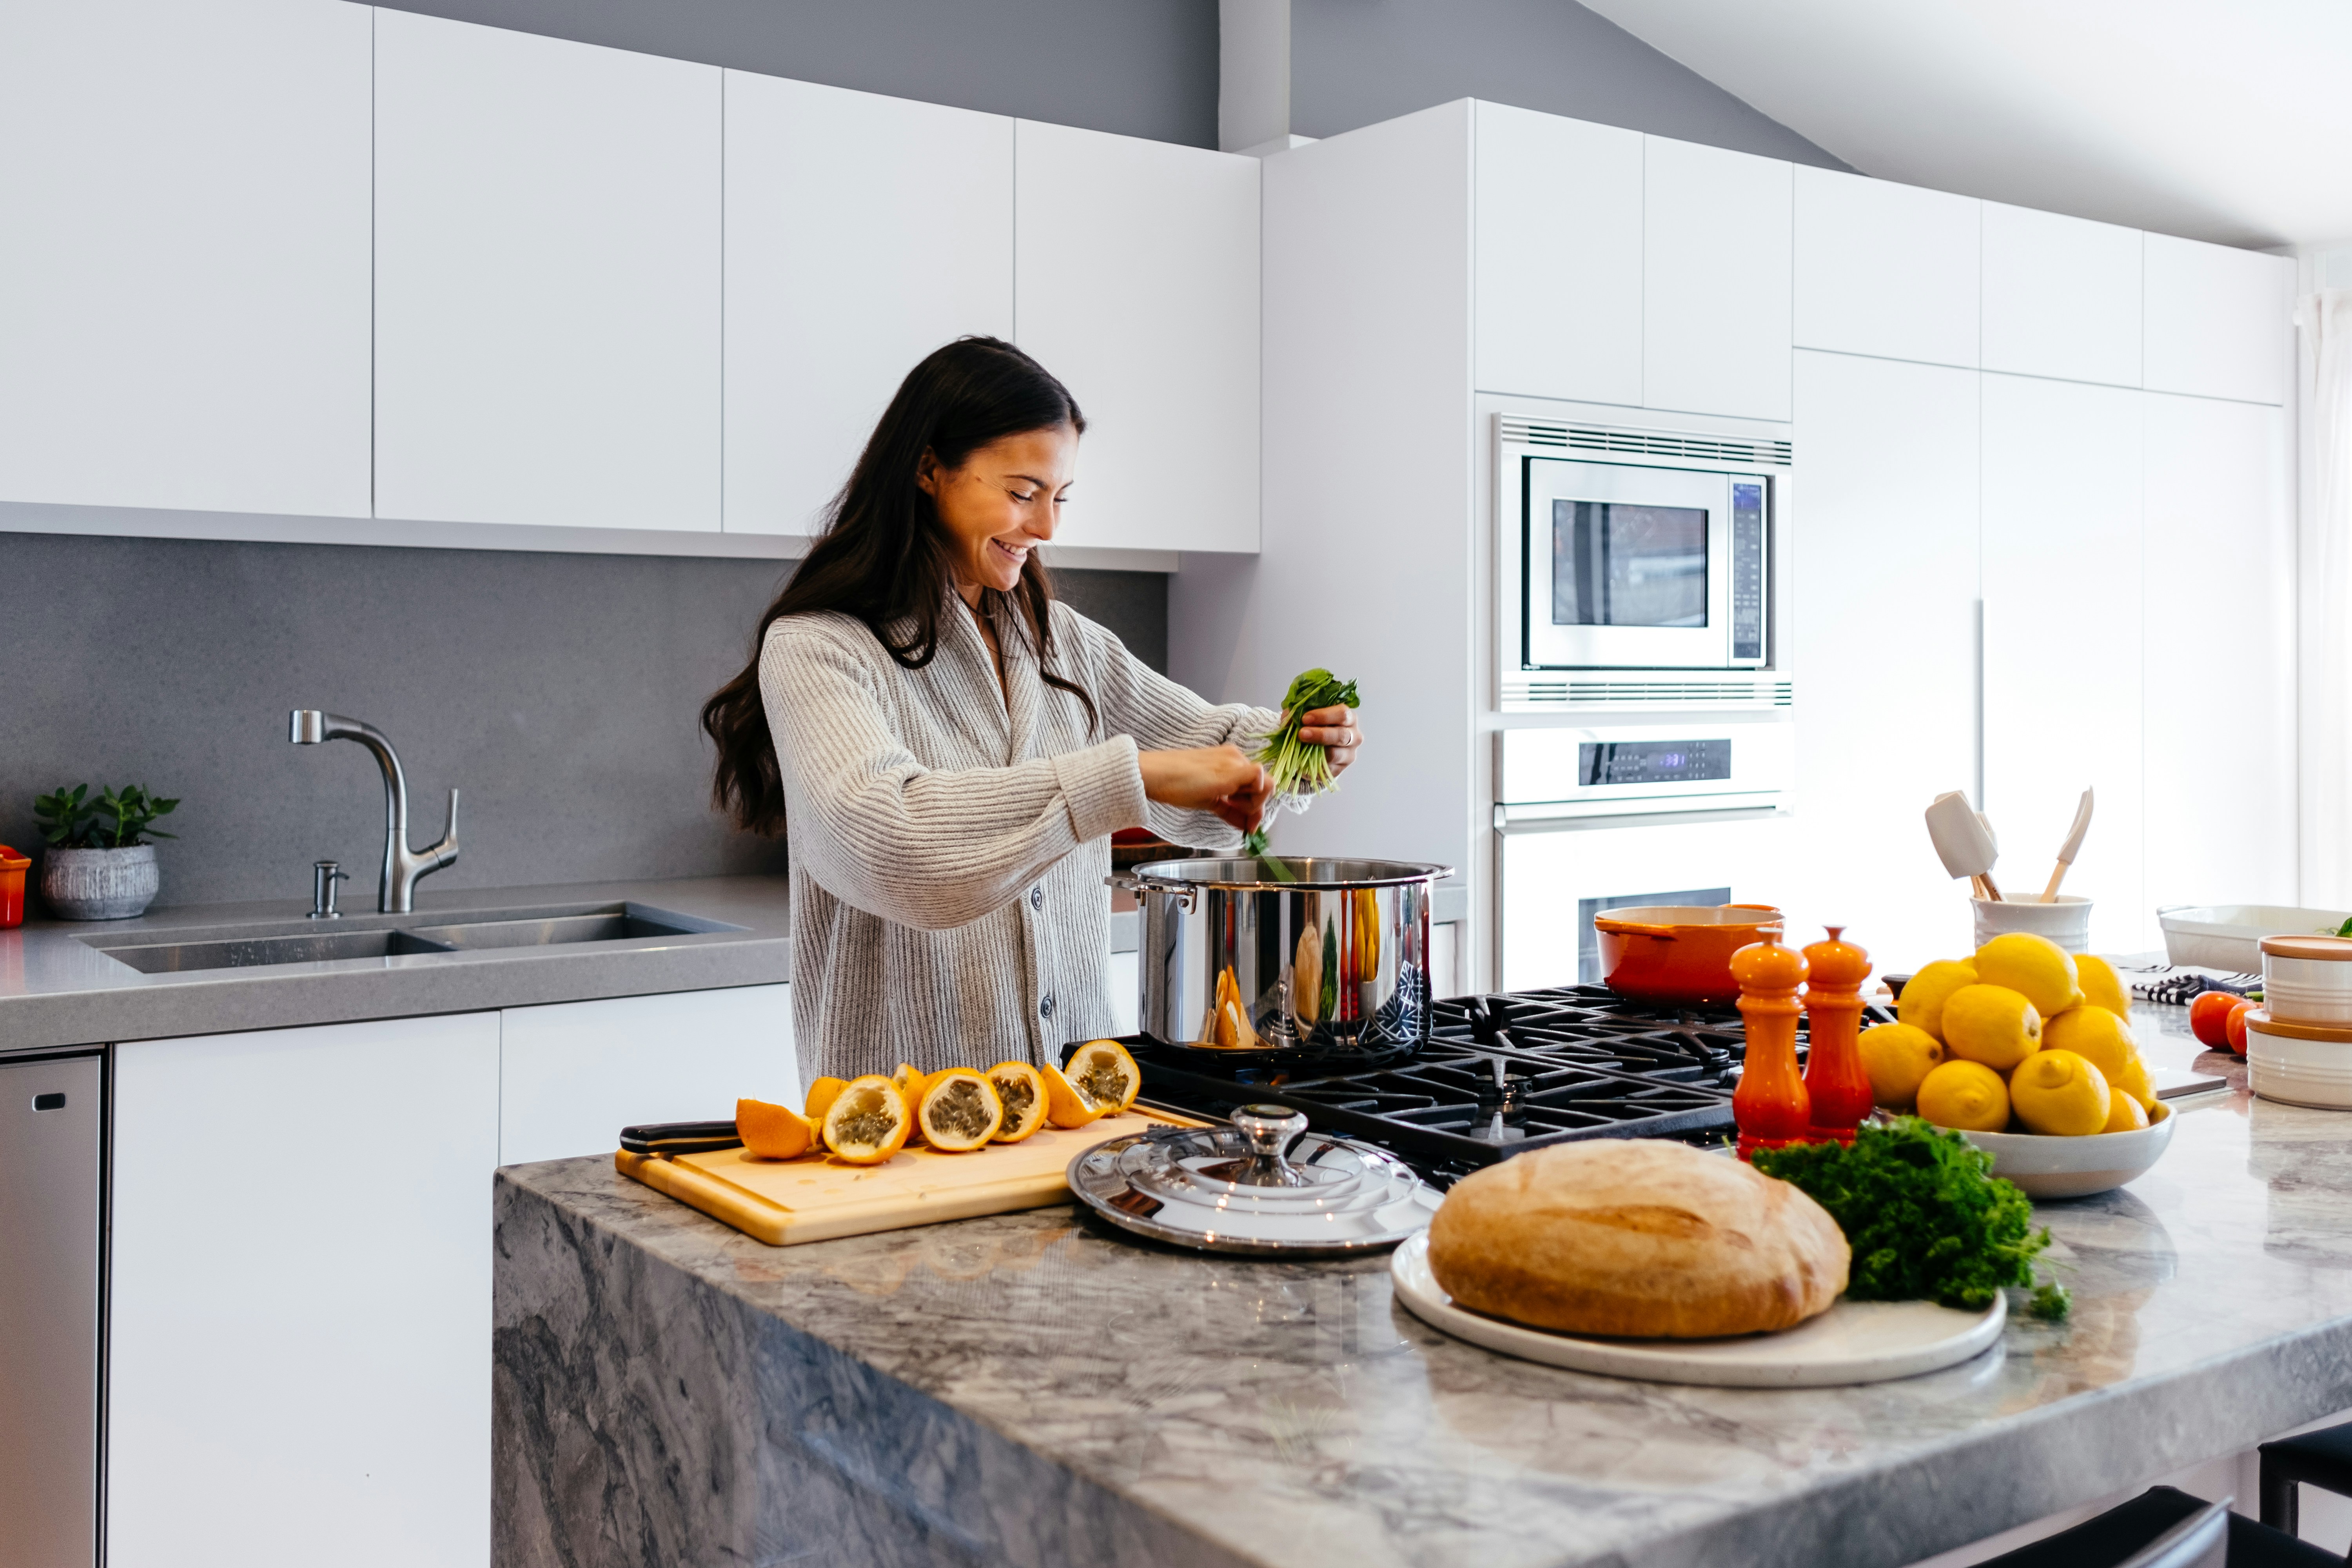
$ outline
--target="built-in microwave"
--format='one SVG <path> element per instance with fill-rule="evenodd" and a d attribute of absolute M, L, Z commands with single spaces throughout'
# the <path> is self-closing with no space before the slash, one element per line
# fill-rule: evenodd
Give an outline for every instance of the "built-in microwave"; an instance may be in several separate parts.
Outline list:
<path fill-rule="evenodd" d="M 1769 464 L 1740 465 L 1743 452 L 1786 450 L 1779 444 L 1627 435 L 1597 450 L 1561 450 L 1547 442 L 1514 441 L 1507 429 L 1504 454 L 1517 501 L 1517 555 L 1519 670 L 1761 670 L 1774 664 L 1777 477 Z"/>

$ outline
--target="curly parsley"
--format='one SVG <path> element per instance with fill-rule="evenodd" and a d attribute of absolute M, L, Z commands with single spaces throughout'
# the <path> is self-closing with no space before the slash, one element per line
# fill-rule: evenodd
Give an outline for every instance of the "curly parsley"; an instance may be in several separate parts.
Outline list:
<path fill-rule="evenodd" d="M 2050 1242 L 2049 1231 L 2032 1229 L 2030 1201 L 2012 1183 L 1990 1176 L 1992 1157 L 1956 1132 L 1940 1130 L 1914 1116 L 1861 1126 L 1851 1147 L 1827 1142 L 1756 1152 L 1755 1168 L 1796 1185 L 1819 1202 L 1845 1232 L 1853 1256 L 1847 1296 L 1854 1300 L 1928 1299 L 1946 1306 L 1978 1310 L 1990 1305 L 2001 1287 L 2034 1285 L 2033 1259 Z M 2069 1303 L 2062 1288 L 2046 1284 L 2032 1300 L 2035 1316 L 2063 1317 Z"/>

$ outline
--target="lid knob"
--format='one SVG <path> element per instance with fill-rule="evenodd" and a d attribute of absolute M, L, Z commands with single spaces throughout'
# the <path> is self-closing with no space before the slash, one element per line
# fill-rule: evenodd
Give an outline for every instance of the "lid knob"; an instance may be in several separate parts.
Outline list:
<path fill-rule="evenodd" d="M 1236 1109 L 1230 1117 L 1232 1125 L 1250 1144 L 1250 1152 L 1230 1177 L 1238 1184 L 1290 1187 L 1307 1185 L 1309 1179 L 1289 1164 L 1283 1155 L 1292 1141 L 1308 1130 L 1308 1120 L 1301 1113 L 1277 1104 L 1257 1104 Z"/>

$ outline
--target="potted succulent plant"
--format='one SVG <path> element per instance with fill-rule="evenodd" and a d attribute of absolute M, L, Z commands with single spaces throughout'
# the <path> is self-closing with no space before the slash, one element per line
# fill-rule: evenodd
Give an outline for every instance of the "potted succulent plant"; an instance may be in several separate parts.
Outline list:
<path fill-rule="evenodd" d="M 43 896 L 58 917 L 72 920 L 123 919 L 140 914 L 152 902 L 159 890 L 159 873 L 151 839 L 174 837 L 152 827 L 153 821 L 175 809 L 179 799 L 158 798 L 142 785 L 103 790 L 96 801 L 88 800 L 89 786 L 86 784 L 36 797 L 35 815 L 47 845 L 40 884 Z"/>

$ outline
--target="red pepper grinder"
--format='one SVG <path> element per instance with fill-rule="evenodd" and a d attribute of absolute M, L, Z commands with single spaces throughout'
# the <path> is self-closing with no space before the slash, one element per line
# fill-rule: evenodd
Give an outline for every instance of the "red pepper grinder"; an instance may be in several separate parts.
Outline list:
<path fill-rule="evenodd" d="M 1803 1005 L 1809 1022 L 1810 1049 L 1804 1078 L 1811 1106 L 1811 1139 L 1852 1143 L 1858 1125 L 1873 1110 L 1873 1090 L 1859 1053 L 1860 988 L 1872 971 L 1867 951 L 1841 940 L 1843 926 L 1827 926 L 1827 939 L 1802 950 L 1811 968 Z"/>
<path fill-rule="evenodd" d="M 1806 1141 L 1811 1121 L 1809 1094 L 1799 1070 L 1796 1051 L 1797 1020 L 1801 1010 L 1796 990 L 1808 977 L 1810 966 L 1806 955 L 1780 943 L 1769 930 L 1761 942 L 1741 948 L 1731 956 L 1730 966 L 1742 992 L 1738 1005 L 1745 1020 L 1747 1039 L 1742 1073 L 1732 1103 L 1738 1133 L 1738 1151 L 1743 1160 L 1758 1149 L 1777 1148 Z"/>

